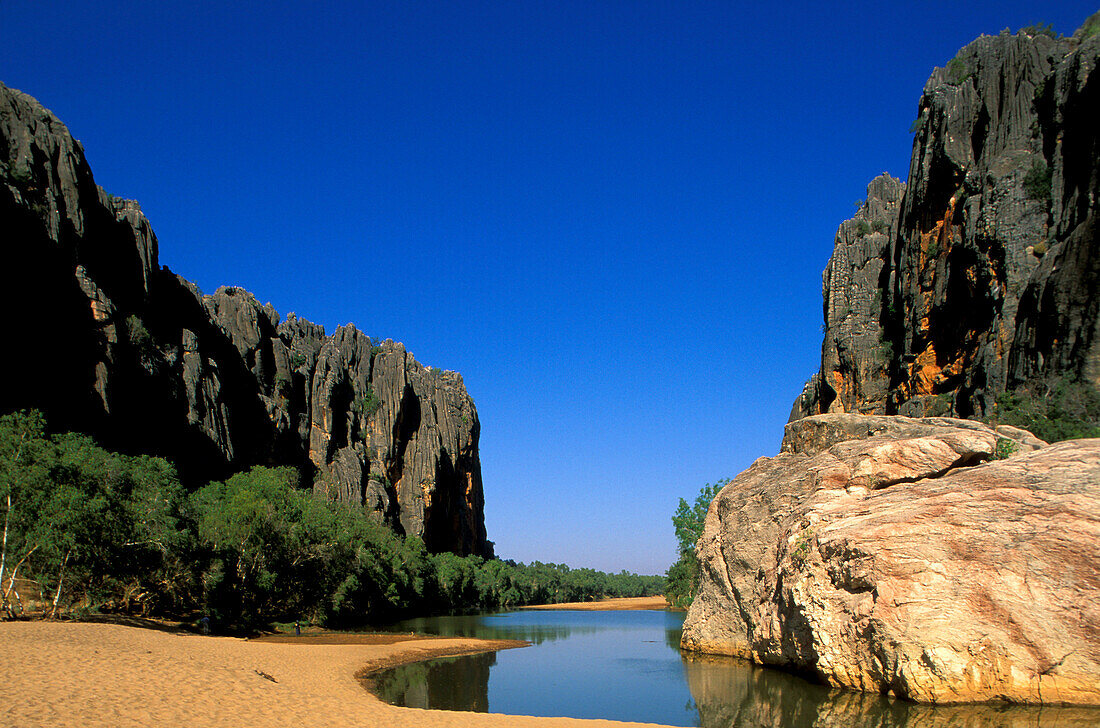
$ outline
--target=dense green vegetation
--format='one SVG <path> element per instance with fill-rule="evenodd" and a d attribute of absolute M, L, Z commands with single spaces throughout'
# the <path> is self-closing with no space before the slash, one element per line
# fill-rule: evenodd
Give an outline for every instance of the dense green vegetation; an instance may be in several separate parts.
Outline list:
<path fill-rule="evenodd" d="M 1038 379 L 998 396 L 992 414 L 988 419 L 991 423 L 1012 425 L 1028 430 L 1041 439 L 1050 442 L 1083 438 L 1100 437 L 1100 391 L 1089 382 L 1062 377 L 1050 379 Z"/>
<path fill-rule="evenodd" d="M 678 545 L 679 558 L 668 570 L 666 576 L 665 595 L 670 605 L 680 608 L 687 608 L 693 600 L 699 583 L 700 565 L 695 552 L 696 545 L 702 534 L 706 515 L 710 505 L 716 495 L 731 480 L 725 479 L 712 484 L 704 484 L 692 505 L 681 498 L 672 519 Z"/>
<path fill-rule="evenodd" d="M 254 629 L 275 621 L 303 619 L 328 626 L 382 622 L 400 617 L 514 607 L 534 603 L 584 601 L 606 596 L 644 596 L 662 593 L 664 577 L 614 574 L 537 562 L 528 564 L 428 552 L 420 538 L 399 538 L 369 511 L 323 500 L 296 487 L 298 476 L 294 469 L 257 467 L 187 494 L 171 464 L 163 459 L 110 453 L 82 434 L 48 435 L 44 419 L 37 412 L 0 416 L 0 505 L 3 533 L 0 549 L 0 605 L 8 616 L 44 610 L 50 614 L 102 611 L 170 615 L 193 620 L 205 615 L 221 630 Z"/>
<path fill-rule="evenodd" d="M 973 75 L 966 62 L 961 57 L 956 57 L 949 61 L 946 66 L 947 76 L 947 82 L 952 85 L 957 86 L 962 84 Z"/>
<path fill-rule="evenodd" d="M 1052 194 L 1052 172 L 1049 166 L 1043 161 L 1035 161 L 1025 175 L 1023 183 L 1024 189 L 1030 199 L 1049 202 Z"/>
<path fill-rule="evenodd" d="M 1082 39 L 1086 40 L 1100 33 L 1100 13 L 1096 13 L 1085 21 L 1079 30 L 1082 34 Z"/>

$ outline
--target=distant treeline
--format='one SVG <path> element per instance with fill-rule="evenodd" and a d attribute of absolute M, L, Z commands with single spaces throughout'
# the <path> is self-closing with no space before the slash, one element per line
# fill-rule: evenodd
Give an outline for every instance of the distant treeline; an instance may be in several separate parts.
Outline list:
<path fill-rule="evenodd" d="M 0 549 L 0 607 L 8 617 L 31 611 L 56 615 L 102 611 L 196 619 L 206 616 L 222 630 L 252 629 L 278 621 L 306 620 L 329 626 L 371 624 L 412 616 L 508 608 L 522 605 L 661 594 L 665 577 L 603 572 L 535 562 L 528 564 L 428 552 L 419 537 L 398 537 L 370 511 L 326 501 L 296 487 L 297 473 L 293 469 L 257 467 L 187 493 L 171 463 L 156 457 L 120 455 L 100 448 L 89 436 L 77 434 L 48 435 L 43 417 L 34 411 L 0 416 L 0 516 L 3 533 Z"/>

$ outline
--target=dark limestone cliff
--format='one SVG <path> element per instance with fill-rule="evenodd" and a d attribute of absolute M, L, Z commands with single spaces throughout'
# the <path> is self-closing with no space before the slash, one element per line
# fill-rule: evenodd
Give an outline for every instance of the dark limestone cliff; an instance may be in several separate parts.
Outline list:
<path fill-rule="evenodd" d="M 1100 386 L 1100 71 L 1100 33 L 1081 30 L 1069 39 L 1031 31 L 978 38 L 932 74 L 921 97 L 907 185 L 884 175 L 870 183 L 866 205 L 838 231 L 832 257 L 823 276 L 825 329 L 821 365 L 793 406 L 791 419 L 827 412 L 987 417 L 998 395 L 1040 378 L 1084 379 Z M 1096 15 L 1083 27 L 1095 30 L 1100 21 Z"/>
<path fill-rule="evenodd" d="M 199 483 L 258 463 L 299 467 L 304 485 L 327 497 L 373 509 L 398 532 L 422 536 L 430 550 L 491 555 L 484 528 L 477 411 L 458 373 L 425 368 L 400 343 L 372 341 L 350 324 L 328 336 L 322 327 L 291 315 L 285 319 L 241 288 L 223 287 L 210 296 L 158 263 L 157 239 L 137 203 L 112 197 L 96 185 L 81 146 L 58 119 L 29 96 L 0 85 L 0 220 L 5 258 L 0 277 L 6 303 L 5 356 L 0 357 L 0 411 L 40 408 L 54 428 L 90 432 L 109 448 L 162 455 L 175 461 L 186 479 Z"/>

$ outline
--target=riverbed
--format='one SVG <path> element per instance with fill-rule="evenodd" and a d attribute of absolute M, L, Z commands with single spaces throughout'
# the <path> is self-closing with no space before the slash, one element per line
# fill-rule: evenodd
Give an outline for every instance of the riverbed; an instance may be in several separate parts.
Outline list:
<path fill-rule="evenodd" d="M 481 615 L 407 620 L 388 627 L 395 631 L 467 638 L 525 640 L 534 646 L 406 665 L 377 674 L 372 687 L 388 703 L 407 707 L 556 717 L 595 718 L 711 728 L 746 728 L 750 726 L 888 728 L 965 725 L 969 728 L 1033 728 L 1037 726 L 1094 726 L 1100 724 L 1100 712 L 1095 709 L 994 704 L 926 706 L 878 695 L 835 690 L 786 673 L 730 658 L 692 657 L 678 651 L 684 614 L 668 611 L 541 611 L 524 610 Z"/>

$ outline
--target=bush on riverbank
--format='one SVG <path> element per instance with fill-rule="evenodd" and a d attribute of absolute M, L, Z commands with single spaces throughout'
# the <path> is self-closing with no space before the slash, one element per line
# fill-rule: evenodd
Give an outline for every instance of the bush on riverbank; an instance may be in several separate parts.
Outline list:
<path fill-rule="evenodd" d="M 100 610 L 185 617 L 209 616 L 217 629 L 254 629 L 275 620 L 303 619 L 327 625 L 375 623 L 411 616 L 506 608 L 530 604 L 661 594 L 664 578 L 626 573 L 611 574 L 557 564 L 529 564 L 428 552 L 420 538 L 399 538 L 370 511 L 321 500 L 295 486 L 297 475 L 292 469 L 257 467 L 186 494 L 171 463 L 159 458 L 120 455 L 98 447 L 90 437 L 75 434 L 47 435 L 45 420 L 37 413 L 17 413 L 0 417 L 0 516 L 6 536 L 0 555 L 0 609 L 9 617 L 30 611 L 73 614 Z M 22 579 L 35 584 L 36 603 L 28 604 Z"/>

